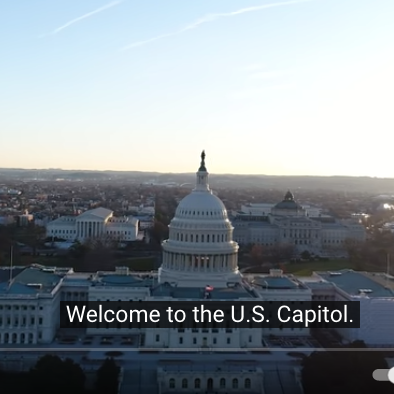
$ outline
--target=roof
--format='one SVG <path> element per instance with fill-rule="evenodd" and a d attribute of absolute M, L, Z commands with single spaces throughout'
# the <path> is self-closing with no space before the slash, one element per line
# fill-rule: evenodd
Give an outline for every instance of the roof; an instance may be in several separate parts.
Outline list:
<path fill-rule="evenodd" d="M 109 216 L 113 214 L 113 211 L 102 207 L 98 207 L 100 208 L 97 208 L 90 210 L 84 212 L 78 216 L 78 219 L 86 217 L 93 216 L 98 218 L 105 219 Z"/>
<path fill-rule="evenodd" d="M 8 267 L 0 267 L 0 283 L 5 282 L 7 282 L 10 278 L 10 268 Z M 12 277 L 15 277 L 26 268 L 24 267 L 13 267 L 12 272 Z"/>
<path fill-rule="evenodd" d="M 51 293 L 54 288 L 58 285 L 63 276 L 55 273 L 46 271 L 44 267 L 38 266 L 31 266 L 23 269 L 16 275 L 13 278 L 11 285 L 9 285 L 8 280 L 0 284 L 0 294 L 26 294 Z"/>
<path fill-rule="evenodd" d="M 123 275 L 116 274 L 112 275 L 108 275 L 102 276 L 100 281 L 97 285 L 111 286 L 132 287 L 150 287 L 153 283 L 152 279 L 142 279 L 141 277 L 129 275 Z"/>
<path fill-rule="evenodd" d="M 394 297 L 394 290 L 386 287 L 386 286 L 378 281 L 378 276 L 375 281 L 373 277 L 380 274 L 371 274 L 364 272 L 359 272 L 351 270 L 342 270 L 335 273 L 325 272 L 316 272 L 320 277 L 328 282 L 330 282 L 350 295 L 355 296 L 360 296 L 360 290 L 368 290 L 366 295 L 371 298 L 379 298 Z M 392 279 L 387 279 L 388 285 L 394 283 Z"/>
<path fill-rule="evenodd" d="M 278 277 L 268 276 L 259 276 L 254 278 L 253 283 L 253 284 L 264 288 L 265 289 L 295 289 L 299 288 L 299 284 L 293 281 L 287 277 L 285 276 Z"/>
<path fill-rule="evenodd" d="M 48 225 L 61 224 L 64 226 L 68 226 L 67 225 L 71 227 L 75 226 L 76 218 L 76 216 L 62 216 L 60 217 L 55 219 L 49 222 Z"/>
<path fill-rule="evenodd" d="M 165 283 L 158 286 L 152 290 L 152 296 L 157 297 L 169 297 L 177 299 L 205 299 L 205 288 L 179 287 L 172 286 L 167 283 Z M 210 296 L 209 300 L 236 300 L 242 298 L 251 298 L 256 296 L 241 285 L 240 286 L 223 288 L 215 288 L 209 292 Z"/>

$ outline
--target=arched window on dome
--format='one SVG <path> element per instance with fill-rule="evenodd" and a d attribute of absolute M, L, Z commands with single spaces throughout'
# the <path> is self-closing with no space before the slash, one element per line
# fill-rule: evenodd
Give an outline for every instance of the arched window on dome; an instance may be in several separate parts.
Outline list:
<path fill-rule="evenodd" d="M 223 378 L 221 378 L 220 381 L 220 387 L 221 389 L 226 388 L 226 380 Z"/>
<path fill-rule="evenodd" d="M 251 389 L 251 381 L 248 377 L 246 380 L 245 378 L 244 388 L 247 389 Z"/>
<path fill-rule="evenodd" d="M 174 389 L 175 387 L 175 379 L 171 378 L 169 381 L 169 387 L 170 389 Z"/>
<path fill-rule="evenodd" d="M 199 378 L 197 378 L 196 380 L 195 378 L 194 387 L 196 389 L 200 389 L 200 386 L 201 382 Z"/>
<path fill-rule="evenodd" d="M 187 379 L 183 379 L 182 382 L 182 389 L 187 389 L 188 387 L 188 381 Z"/>

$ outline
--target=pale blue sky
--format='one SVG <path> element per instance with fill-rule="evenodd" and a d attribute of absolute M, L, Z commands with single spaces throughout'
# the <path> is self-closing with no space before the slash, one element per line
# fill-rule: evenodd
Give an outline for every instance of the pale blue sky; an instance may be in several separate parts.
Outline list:
<path fill-rule="evenodd" d="M 13 0 L 0 2 L 0 129 L 2 148 L 0 167 L 98 169 L 188 172 L 197 170 L 200 151 L 206 149 L 208 169 L 211 173 L 298 174 L 394 176 L 394 166 L 391 159 L 394 140 L 394 0 L 315 0 L 302 2 L 258 0 L 131 0 L 108 2 L 103 0 Z"/>

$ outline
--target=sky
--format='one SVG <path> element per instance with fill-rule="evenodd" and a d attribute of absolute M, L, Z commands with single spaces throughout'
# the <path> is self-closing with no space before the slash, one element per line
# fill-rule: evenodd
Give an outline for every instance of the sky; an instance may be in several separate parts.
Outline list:
<path fill-rule="evenodd" d="M 339 175 L 393 177 L 392 148 L 394 139 L 394 0 L 321 0 L 299 1 L 253 0 L 129 0 L 108 2 L 100 0 L 14 0 L 0 2 L 0 167 L 177 172 L 193 172 L 198 169 L 200 152 L 205 148 L 207 168 L 212 173 L 287 175 Z"/>

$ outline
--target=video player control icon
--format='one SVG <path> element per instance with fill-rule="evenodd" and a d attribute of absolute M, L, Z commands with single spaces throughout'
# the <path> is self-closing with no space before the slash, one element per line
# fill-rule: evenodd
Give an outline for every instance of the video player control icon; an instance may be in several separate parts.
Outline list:
<path fill-rule="evenodd" d="M 378 369 L 373 372 L 373 378 L 377 381 L 389 381 L 394 384 L 394 367 L 390 369 Z"/>

